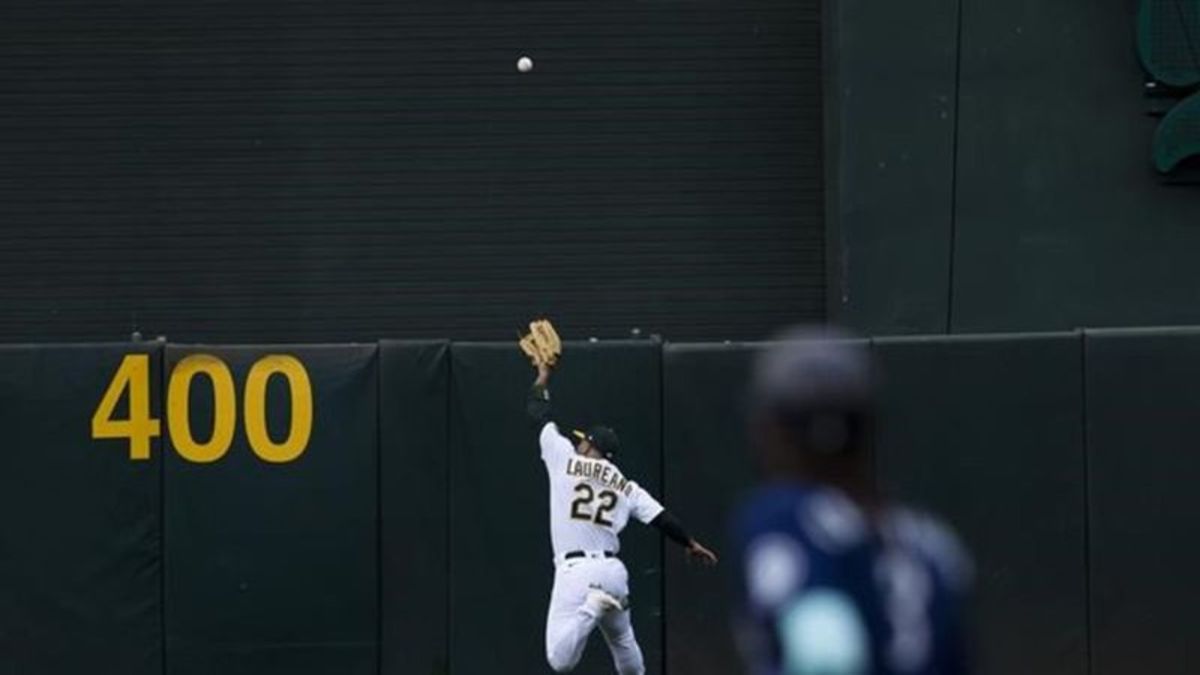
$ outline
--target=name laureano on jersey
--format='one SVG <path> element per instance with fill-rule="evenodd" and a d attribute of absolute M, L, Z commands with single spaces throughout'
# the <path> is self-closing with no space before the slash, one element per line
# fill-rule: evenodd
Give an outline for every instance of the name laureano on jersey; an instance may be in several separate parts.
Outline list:
<path fill-rule="evenodd" d="M 628 498 L 632 498 L 632 491 L 636 484 L 624 477 L 617 468 L 607 461 L 580 457 L 568 458 L 564 473 L 569 477 L 588 479 L 600 487 L 609 488 L 621 493 Z"/>

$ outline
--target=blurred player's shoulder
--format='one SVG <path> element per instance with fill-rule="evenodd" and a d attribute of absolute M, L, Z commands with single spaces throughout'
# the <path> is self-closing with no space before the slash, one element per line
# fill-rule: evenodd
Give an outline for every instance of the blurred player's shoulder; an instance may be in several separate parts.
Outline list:
<path fill-rule="evenodd" d="M 833 555 L 853 548 L 866 542 L 869 537 L 868 521 L 861 509 L 840 491 L 834 488 L 798 482 L 791 482 L 767 486 L 755 492 L 743 505 L 734 522 L 735 529 L 744 540 L 766 532 L 786 533 L 825 553 Z"/>
<path fill-rule="evenodd" d="M 917 557 L 933 569 L 941 581 L 952 591 L 963 592 L 969 588 L 973 579 L 973 565 L 965 547 L 951 528 L 932 514 L 910 507 L 901 505 L 888 507 L 879 518 L 878 529 L 885 545 L 896 546 Z"/>
<path fill-rule="evenodd" d="M 845 583 L 849 568 L 857 569 L 867 564 L 873 540 L 864 513 L 840 491 L 831 487 L 799 482 L 790 482 L 766 486 L 758 490 L 747 499 L 733 521 L 734 536 L 740 554 L 738 562 L 750 603 L 759 611 L 772 611 L 796 592 L 815 585 L 833 586 Z"/>
<path fill-rule="evenodd" d="M 969 555 L 951 528 L 931 514 L 904 505 L 888 505 L 872 516 L 837 488 L 796 482 L 766 486 L 757 491 L 744 502 L 733 523 L 735 539 L 744 556 L 745 573 L 750 574 L 763 565 L 755 561 L 766 560 L 777 566 L 786 558 L 792 559 L 792 565 L 805 568 L 810 582 L 818 580 L 852 584 L 869 583 L 855 578 L 861 572 L 868 577 L 877 560 L 901 553 L 932 575 L 935 587 L 956 596 L 966 593 L 972 584 L 973 568 Z"/>

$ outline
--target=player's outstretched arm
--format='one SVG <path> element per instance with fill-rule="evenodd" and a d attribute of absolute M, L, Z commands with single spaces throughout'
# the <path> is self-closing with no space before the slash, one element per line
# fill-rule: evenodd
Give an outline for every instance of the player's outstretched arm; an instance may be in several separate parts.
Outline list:
<path fill-rule="evenodd" d="M 668 512 L 664 510 L 648 524 L 657 528 L 668 538 L 683 547 L 689 556 L 709 566 L 717 564 L 718 560 L 717 555 L 689 535 L 678 520 Z"/>
<path fill-rule="evenodd" d="M 537 365 L 538 375 L 530 389 L 527 401 L 527 412 L 532 419 L 541 426 L 551 421 L 551 409 L 550 394 L 548 388 L 548 383 L 550 375 L 550 368 L 545 365 Z"/>

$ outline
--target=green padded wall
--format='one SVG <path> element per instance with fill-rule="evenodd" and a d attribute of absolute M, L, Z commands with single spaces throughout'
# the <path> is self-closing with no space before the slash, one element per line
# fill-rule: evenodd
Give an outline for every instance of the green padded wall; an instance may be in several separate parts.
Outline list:
<path fill-rule="evenodd" d="M 735 567 L 727 522 L 742 493 L 754 482 L 755 474 L 746 441 L 744 395 L 748 368 L 756 348 L 752 345 L 667 344 L 663 356 L 664 401 L 663 432 L 665 503 L 694 536 L 714 549 L 723 562 L 714 570 L 689 563 L 675 545 L 668 542 L 665 559 L 666 577 L 666 624 L 667 670 L 674 675 L 721 675 L 740 672 L 740 659 L 730 632 L 730 617 L 734 607 L 734 581 L 728 574 Z"/>
<path fill-rule="evenodd" d="M 448 435 L 449 343 L 383 341 L 380 345 L 380 456 L 379 465 L 381 532 L 380 602 L 382 674 L 389 675 L 438 675 L 448 672 L 447 611 L 448 589 Z"/>
<path fill-rule="evenodd" d="M 932 509 L 956 527 L 977 560 L 978 652 L 981 674 L 1063 675 L 1086 672 L 1087 659 L 1081 336 L 1073 334 L 1021 337 L 883 339 L 875 342 L 884 384 L 882 403 L 885 414 L 877 440 L 877 472 L 882 488 L 895 496 Z"/>
<path fill-rule="evenodd" d="M 1200 669 L 1200 657 L 1194 644 L 1196 607 L 1200 604 L 1200 591 L 1192 580 L 1200 563 L 1200 546 L 1195 535 L 1200 524 L 1200 429 L 1200 389 L 1196 386 L 1200 365 L 1200 329 L 1172 331 L 1089 331 L 1086 342 L 1091 595 L 1093 675 L 1144 673 L 1163 675 L 1194 673 Z"/>
<path fill-rule="evenodd" d="M 68 675 L 85 672 L 148 675 L 162 672 L 161 596 L 160 439 L 152 439 L 149 461 L 130 461 L 128 440 L 91 440 L 91 419 L 125 354 L 148 354 L 151 417 L 161 418 L 156 391 L 163 350 L 159 346 L 137 344 L 59 346 L 0 346 L 0 426 L 6 433 L 0 452 L 0 674 Z M 116 410 L 118 419 L 127 417 L 127 396 Z"/>
<path fill-rule="evenodd" d="M 524 400 L 535 373 L 515 344 L 456 343 L 451 346 L 450 477 L 450 616 L 451 670 L 457 675 L 549 672 L 544 649 L 545 619 L 553 577 L 545 467 L 540 460 L 535 425 L 526 417 Z M 611 424 L 622 438 L 623 452 L 616 462 L 625 473 L 655 494 L 661 494 L 661 397 L 660 348 L 657 342 L 568 343 L 551 384 L 557 418 L 567 425 Z M 632 521 L 622 538 L 622 558 L 630 572 L 634 627 L 646 657 L 648 673 L 661 673 L 661 538 L 657 531 Z M 597 631 L 576 673 L 596 674 L 612 672 L 611 659 Z"/>
<path fill-rule="evenodd" d="M 552 579 L 544 471 L 522 406 L 533 371 L 512 343 L 385 342 L 381 346 L 201 347 L 147 344 L 0 347 L 0 420 L 11 437 L 0 459 L 0 672 L 259 673 L 430 673 L 547 672 L 543 652 L 544 618 Z M 883 369 L 883 418 L 875 474 L 888 493 L 944 514 L 970 544 L 978 564 L 977 620 L 980 673 L 1192 673 L 1199 664 L 1190 650 L 1190 616 L 1199 599 L 1186 583 L 1200 559 L 1193 537 L 1200 463 L 1195 458 L 1200 328 L 1051 334 L 878 339 L 873 344 Z M 619 463 L 725 558 L 716 571 L 691 567 L 656 531 L 631 523 L 623 553 L 632 577 L 635 619 L 651 673 L 706 675 L 741 671 L 728 628 L 731 559 L 725 529 L 729 512 L 755 479 L 744 433 L 743 390 L 756 344 L 695 345 L 644 342 L 572 343 L 552 385 L 560 419 L 573 426 L 604 420 L 619 428 L 627 447 Z M 295 462 L 269 465 L 250 452 L 243 418 L 247 368 L 269 352 L 296 355 L 312 379 L 316 412 L 311 443 Z M 176 364 L 194 352 L 216 355 L 231 368 L 239 417 L 228 454 L 208 465 L 185 461 L 165 397 Z M 131 462 L 126 440 L 91 440 L 88 423 L 126 354 L 147 354 L 150 414 L 164 425 L 147 462 Z M 193 436 L 206 441 L 213 421 L 212 386 L 198 376 L 185 400 Z M 276 377 L 266 387 L 268 433 L 278 440 L 290 422 L 288 388 Z M 610 673 L 609 658 L 597 636 L 579 673 Z M 123 400 L 113 417 L 129 413 Z"/>
<path fill-rule="evenodd" d="M 215 355 L 230 366 L 238 398 L 238 422 L 231 447 L 223 458 L 207 464 L 189 462 L 169 450 L 166 465 L 165 499 L 167 672 L 173 675 L 220 673 L 334 675 L 375 674 L 378 670 L 377 346 L 200 347 L 171 345 L 167 349 L 168 374 L 183 357 L 199 353 Z M 246 375 L 251 364 L 266 354 L 292 354 L 304 364 L 312 384 L 313 426 L 307 450 L 291 463 L 269 464 L 256 457 L 248 446 L 241 406 Z M 204 376 L 194 378 L 190 395 L 190 426 L 196 440 L 207 441 L 213 427 L 213 389 Z M 285 437 L 290 418 L 289 391 L 278 377 L 270 379 L 266 395 L 268 430 L 276 441 Z"/>

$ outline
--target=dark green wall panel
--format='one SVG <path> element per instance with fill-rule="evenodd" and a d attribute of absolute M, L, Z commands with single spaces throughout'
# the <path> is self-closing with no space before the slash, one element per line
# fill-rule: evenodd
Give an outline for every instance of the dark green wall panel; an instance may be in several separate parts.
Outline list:
<path fill-rule="evenodd" d="M 450 616 L 451 668 L 455 675 L 549 672 L 544 649 L 545 618 L 553 579 L 549 526 L 547 478 L 539 456 L 536 426 L 526 418 L 524 402 L 535 373 L 514 343 L 496 344 L 455 343 L 451 348 L 450 491 Z M 622 438 L 623 451 L 616 461 L 625 473 L 655 494 L 661 494 L 661 381 L 659 344 L 648 342 L 569 343 L 551 384 L 557 418 L 569 426 L 610 423 Z M 649 674 L 661 672 L 661 541 L 658 532 L 633 521 L 622 537 L 622 558 L 629 570 L 635 631 L 645 654 Z M 577 672 L 594 674 L 612 672 L 611 658 L 597 631 Z"/>
<path fill-rule="evenodd" d="M 381 617 L 381 649 L 382 671 L 385 675 L 438 675 L 448 672 L 447 614 L 448 588 L 448 437 L 449 343 L 384 341 L 380 345 L 380 409 Z"/>
<path fill-rule="evenodd" d="M 293 673 L 343 675 L 378 672 L 377 346 L 195 347 L 171 346 L 167 350 L 168 373 L 187 354 L 213 354 L 230 365 L 239 397 L 238 424 L 232 446 L 223 458 L 208 464 L 190 463 L 171 451 L 166 462 L 165 503 L 167 672 L 172 675 Z M 266 354 L 291 354 L 305 364 L 313 388 L 314 426 L 307 450 L 290 464 L 267 464 L 251 453 L 243 429 L 241 402 L 246 373 L 253 362 Z M 190 423 L 197 439 L 207 439 L 213 414 L 212 389 L 202 375 L 192 382 Z M 268 386 L 267 415 L 273 439 L 283 438 L 290 417 L 287 387 Z"/>
<path fill-rule="evenodd" d="M 1167 325 L 1200 322 L 1200 307 L 1194 299 L 1200 276 L 1194 253 L 1200 249 L 1200 230 L 1195 227 L 1200 207 L 1200 195 L 1194 188 L 1163 186 L 1149 164 L 1156 119 L 1146 114 L 1148 104 L 1142 95 L 1144 77 L 1134 49 L 1135 2 L 1008 0 L 964 0 L 958 187 L 953 316 L 954 332 L 1072 329 L 1081 326 Z"/>
<path fill-rule="evenodd" d="M 831 3 L 834 47 L 826 75 L 833 79 L 830 126 L 834 210 L 830 218 L 838 259 L 831 266 L 831 313 L 844 323 L 869 333 L 943 332 L 946 328 L 949 277 L 956 103 L 956 37 L 958 0 L 916 0 L 909 2 L 878 2 L 874 0 L 842 0 Z"/>
<path fill-rule="evenodd" d="M 874 342 L 884 379 L 883 418 L 877 449 L 877 472 L 881 487 L 897 497 L 934 509 L 958 529 L 977 561 L 978 653 L 981 673 L 1004 675 L 1011 673 L 1058 675 L 1086 672 L 1087 663 L 1082 372 L 1081 338 L 1073 333 L 1059 335 L 934 339 L 889 339 Z"/>
<path fill-rule="evenodd" d="M 125 354 L 149 354 L 152 417 L 161 418 L 157 395 L 162 349 L 151 345 L 0 346 L 0 423 L 5 439 L 0 449 L 0 674 L 70 675 L 85 672 L 149 675 L 162 672 L 161 598 L 160 439 L 152 439 L 149 461 L 130 461 L 127 440 L 91 440 L 91 418 Z M 127 416 L 128 402 L 118 405 L 118 418 Z"/>
<path fill-rule="evenodd" d="M 1137 1 L 1095 3 L 1088 0 L 922 0 L 913 4 L 844 0 L 834 3 L 832 84 L 830 137 L 835 146 L 830 217 L 839 261 L 830 265 L 831 314 L 870 334 L 1071 330 L 1083 326 L 1186 325 L 1200 323 L 1200 306 L 1194 301 L 1200 273 L 1192 258 L 1200 246 L 1200 231 L 1195 227 L 1200 201 L 1196 186 L 1167 184 L 1151 167 L 1151 146 L 1158 119 L 1148 112 L 1164 104 L 1144 96 L 1145 76 L 1134 49 Z"/>
<path fill-rule="evenodd" d="M 747 446 L 744 399 L 749 366 L 756 349 L 750 345 L 666 345 L 663 357 L 664 396 L 663 433 L 665 503 L 695 536 L 723 557 L 716 570 L 688 563 L 676 545 L 666 544 L 666 621 L 667 671 L 675 675 L 724 675 L 741 672 L 740 659 L 730 631 L 730 618 L 735 606 L 732 590 L 737 586 L 728 575 L 736 566 L 729 537 L 728 519 L 743 493 L 754 481 L 753 461 Z"/>
<path fill-rule="evenodd" d="M 1200 670 L 1200 658 L 1195 645 L 1195 618 L 1200 592 L 1192 581 L 1200 564 L 1200 546 L 1195 535 L 1200 524 L 1200 455 L 1196 454 L 1200 441 L 1200 389 L 1196 388 L 1200 364 L 1200 329 L 1170 332 L 1100 331 L 1087 333 L 1087 412 L 1088 430 L 1092 653 L 1094 675 L 1114 675 L 1127 673 L 1186 674 Z"/>

